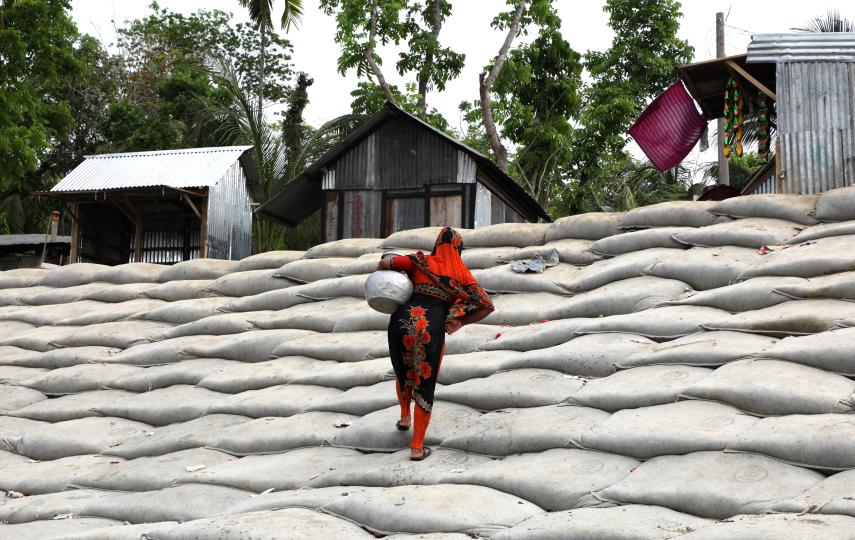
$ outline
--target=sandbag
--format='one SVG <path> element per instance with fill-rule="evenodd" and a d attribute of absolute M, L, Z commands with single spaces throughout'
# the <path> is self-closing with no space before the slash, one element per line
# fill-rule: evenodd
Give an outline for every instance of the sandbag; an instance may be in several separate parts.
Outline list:
<path fill-rule="evenodd" d="M 239 264 L 235 261 L 200 258 L 177 263 L 162 272 L 159 279 L 164 283 L 173 281 L 190 280 L 213 280 L 234 271 Z"/>
<path fill-rule="evenodd" d="M 147 298 L 147 292 L 162 287 L 157 283 L 135 283 L 114 285 L 94 291 L 86 293 L 80 297 L 80 300 L 91 300 L 99 302 L 112 303 L 116 303 L 125 302 L 138 299 Z"/>
<path fill-rule="evenodd" d="M 81 364 L 73 366 L 55 369 L 38 375 L 32 378 L 21 381 L 22 385 L 32 388 L 49 395 L 57 396 L 115 387 L 114 383 L 120 379 L 140 372 L 143 368 L 132 366 L 118 365 Z"/>
<path fill-rule="evenodd" d="M 804 278 L 794 277 L 759 277 L 713 289 L 689 293 L 685 297 L 668 302 L 673 305 L 697 305 L 717 308 L 734 313 L 761 309 L 785 302 L 789 299 L 778 291 L 778 287 L 797 286 L 805 282 Z"/>
<path fill-rule="evenodd" d="M 628 333 L 640 335 L 655 340 L 669 340 L 684 336 L 700 331 L 703 326 L 713 328 L 718 322 L 726 319 L 730 314 L 722 310 L 700 306 L 663 306 L 641 312 L 590 319 L 578 326 L 575 333 L 582 334 L 605 333 Z"/>
<path fill-rule="evenodd" d="M 0 346 L 0 365 L 5 366 L 38 367 L 40 366 L 31 366 L 30 363 L 43 353 L 36 352 L 13 346 Z"/>
<path fill-rule="evenodd" d="M 31 305 L 51 305 L 64 304 L 78 301 L 84 299 L 85 296 L 107 290 L 115 286 L 114 284 L 101 282 L 94 282 L 86 284 L 72 287 L 55 289 L 50 288 L 32 287 L 40 291 L 36 295 L 19 296 L 22 304 Z"/>
<path fill-rule="evenodd" d="M 469 248 L 510 246 L 522 248 L 544 244 L 547 230 L 552 226 L 548 223 L 500 223 L 475 229 L 466 233 L 464 240 L 464 247 Z"/>
<path fill-rule="evenodd" d="M 381 248 L 385 250 L 399 248 L 424 251 L 429 252 L 433 249 L 437 238 L 443 227 L 426 227 L 424 228 L 410 229 L 397 232 L 390 235 L 382 242 Z M 459 233 L 464 234 L 463 229 L 456 229 Z M 468 247 L 465 242 L 464 236 L 464 247 Z"/>
<path fill-rule="evenodd" d="M 160 490 L 169 487 L 188 475 L 188 468 L 195 468 L 202 466 L 204 470 L 210 470 L 220 465 L 230 463 L 234 461 L 230 455 L 218 451 L 200 448 L 196 448 L 154 457 L 144 457 L 133 460 L 115 463 L 115 457 L 105 456 L 109 460 L 94 464 L 84 474 L 79 474 L 68 483 L 71 488 L 87 488 L 131 492 Z"/>
<path fill-rule="evenodd" d="M 764 279 L 777 280 L 778 284 L 774 290 L 775 294 L 791 299 L 808 299 L 821 298 L 847 300 L 855 300 L 855 272 L 844 272 L 824 276 L 814 277 L 806 279 L 798 278 L 772 277 Z"/>
<path fill-rule="evenodd" d="M 242 298 L 228 299 L 226 303 L 219 309 L 223 312 L 279 311 L 287 309 L 293 306 L 314 301 L 314 300 L 300 294 L 300 290 L 308 285 L 303 285 L 274 290 Z"/>
<path fill-rule="evenodd" d="M 614 282 L 642 276 L 647 268 L 661 259 L 669 259 L 685 255 L 685 250 L 681 249 L 661 248 L 652 248 L 626 254 L 610 259 L 598 261 L 588 266 L 580 268 L 576 275 L 570 279 L 559 283 L 562 288 L 573 293 L 580 293 L 590 291 Z"/>
<path fill-rule="evenodd" d="M 444 481 L 453 483 L 478 485 L 491 488 L 514 495 L 531 502 L 548 511 L 564 510 L 599 504 L 590 493 L 609 486 L 621 480 L 639 465 L 638 461 L 626 457 L 585 450 L 558 448 L 532 454 L 511 455 L 501 460 L 490 461 L 460 474 L 445 476 Z"/>
<path fill-rule="evenodd" d="M 2 384 L 0 384 L 0 414 L 4 414 L 46 399 L 48 398 L 42 393 L 36 390 L 22 386 Z"/>
<path fill-rule="evenodd" d="M 761 351 L 757 351 L 753 356 L 760 358 L 783 360 L 851 377 L 855 375 L 855 328 L 843 328 L 811 335 L 786 338 Z"/>
<path fill-rule="evenodd" d="M 655 248 L 665 248 L 684 249 L 686 244 L 675 240 L 673 236 L 686 231 L 694 231 L 695 229 L 688 227 L 658 227 L 660 228 L 645 229 L 619 234 L 601 239 L 594 243 L 590 249 L 595 253 L 610 257 L 641 250 Z"/>
<path fill-rule="evenodd" d="M 500 365 L 501 369 L 539 368 L 553 370 L 579 377 L 604 377 L 616 372 L 615 366 L 629 356 L 651 349 L 657 344 L 648 338 L 631 334 L 612 333 L 584 335 L 552 347 L 530 350 L 517 355 L 510 354 Z M 441 375 L 448 369 L 447 365 L 449 356 L 443 360 Z"/>
<path fill-rule="evenodd" d="M 0 289 L 23 288 L 35 286 L 48 274 L 48 270 L 36 268 L 22 268 L 20 269 L 13 269 L 0 272 Z"/>
<path fill-rule="evenodd" d="M 91 490 L 72 490 L 60 492 L 12 499 L 6 499 L 0 507 L 0 518 L 4 523 L 19 524 L 41 520 L 50 520 L 52 516 L 70 513 L 75 516 L 82 515 L 92 515 L 86 513 L 88 506 L 93 500 L 106 498 L 115 496 L 115 494 Z"/>
<path fill-rule="evenodd" d="M 350 263 L 342 266 L 336 274 L 336 277 L 346 277 L 354 275 L 370 274 L 376 270 L 379 262 L 381 259 L 383 253 L 371 253 L 352 259 Z"/>
<path fill-rule="evenodd" d="M 108 529 L 113 529 L 122 525 L 121 521 L 109 519 L 85 517 L 76 517 L 72 519 L 47 519 L 17 524 L 7 524 L 0 528 L 0 539 L 7 540 L 16 540 L 24 538 L 54 538 L 73 539 L 86 538 L 97 538 L 97 536 L 86 536 Z M 101 540 L 105 540 L 102 536 Z"/>
<path fill-rule="evenodd" d="M 541 318 L 550 320 L 581 317 L 596 317 L 627 314 L 645 310 L 675 299 L 691 291 L 688 285 L 680 281 L 648 276 L 643 276 L 615 281 L 588 292 L 584 292 L 563 300 L 554 302 L 543 308 L 540 313 Z"/>
<path fill-rule="evenodd" d="M 210 316 L 193 322 L 169 328 L 160 335 L 160 339 L 168 339 L 180 337 L 211 335 L 220 336 L 228 334 L 235 334 L 259 329 L 255 322 L 276 317 L 277 313 L 270 311 L 256 311 L 252 312 L 228 313 Z"/>
<path fill-rule="evenodd" d="M 808 278 L 842 272 L 850 271 L 855 265 L 855 236 L 840 236 L 819 239 L 815 241 L 790 247 L 772 252 L 764 256 L 760 257 L 759 261 L 743 270 L 738 278 L 742 280 L 757 276 L 795 276 Z"/>
<path fill-rule="evenodd" d="M 439 372 L 437 382 L 444 385 L 454 384 L 476 378 L 487 377 L 503 369 L 512 369 L 519 366 L 509 363 L 524 353 L 516 351 L 508 351 L 498 350 L 496 351 L 481 351 L 459 354 L 445 354 L 442 361 L 441 368 Z M 549 367 L 532 365 L 523 367 Z M 391 368 L 391 363 L 385 363 L 386 367 Z"/>
<path fill-rule="evenodd" d="M 318 447 L 330 443 L 340 431 L 358 420 L 357 416 L 331 412 L 304 412 L 288 417 L 264 417 L 237 424 L 220 430 L 207 440 L 207 447 L 240 456 L 246 455 L 275 453 L 305 447 Z"/>
<path fill-rule="evenodd" d="M 353 421 L 351 425 L 342 428 L 330 443 L 335 446 L 350 448 L 371 452 L 393 452 L 409 446 L 412 433 L 395 429 L 395 422 L 400 419 L 400 406 L 394 406 L 368 414 Z M 430 446 L 442 445 L 447 446 L 446 439 L 462 432 L 466 428 L 479 420 L 480 413 L 469 407 L 435 400 L 431 417 L 430 428 L 426 433 L 424 444 Z"/>
<path fill-rule="evenodd" d="M 111 387 L 136 392 L 145 392 L 160 388 L 164 388 L 176 385 L 196 385 L 209 376 L 227 371 L 230 367 L 242 366 L 242 362 L 215 358 L 202 358 L 185 360 L 172 364 L 141 368 L 115 380 L 111 383 Z"/>
<path fill-rule="evenodd" d="M 4 491 L 15 491 L 28 495 L 34 495 L 58 492 L 66 490 L 68 485 L 74 483 L 81 477 L 89 474 L 91 470 L 101 467 L 114 467 L 119 464 L 115 457 L 95 455 L 75 455 L 48 461 L 29 460 L 25 458 L 22 462 L 12 466 L 5 465 L 0 468 L 0 485 Z"/>
<path fill-rule="evenodd" d="M 831 221 L 833 222 L 855 220 L 855 194 L 855 190 L 851 186 L 825 191 L 819 195 L 813 214 L 819 221 L 826 222 Z"/>
<path fill-rule="evenodd" d="M 435 392 L 436 399 L 465 405 L 484 411 L 515 407 L 534 407 L 557 404 L 582 387 L 584 383 L 578 379 L 565 377 L 561 372 L 542 369 L 515 369 L 510 371 L 501 372 L 481 379 L 473 379 L 448 386 L 438 387 Z M 394 393 L 394 382 L 389 388 Z"/>
<path fill-rule="evenodd" d="M 737 246 L 758 249 L 764 246 L 777 245 L 787 242 L 802 230 L 804 226 L 791 222 L 778 219 L 760 218 L 747 218 L 739 220 L 717 224 L 681 232 L 674 235 L 674 240 L 680 243 L 692 246 L 706 247 Z"/>
<path fill-rule="evenodd" d="M 760 194 L 762 195 L 745 195 L 724 200 L 713 204 L 709 211 L 715 214 L 741 218 L 768 218 L 785 220 L 805 225 L 813 225 L 819 222 L 813 216 L 814 210 L 817 203 L 818 195 Z"/>
<path fill-rule="evenodd" d="M 562 303 L 568 298 L 564 296 L 541 292 L 543 293 L 510 294 L 500 294 L 491 298 L 495 310 L 482 320 L 481 324 L 516 326 L 530 324 L 543 321 L 543 307 Z"/>
<path fill-rule="evenodd" d="M 36 286 L 31 287 L 15 288 L 0 289 L 0 307 L 6 308 L 14 306 L 18 306 L 29 305 L 31 299 L 36 298 L 44 294 L 55 294 L 65 289 L 57 289 L 50 287 Z M 77 295 L 73 295 L 77 300 Z M 85 286 L 88 288 L 91 284 Z"/>
<path fill-rule="evenodd" d="M 381 251 L 382 239 L 368 238 L 347 238 L 316 245 L 306 251 L 304 257 L 305 259 L 328 258 L 332 257 L 339 258 L 355 258 L 367 254 Z"/>
<path fill-rule="evenodd" d="M 492 326 L 494 333 L 489 340 L 481 344 L 477 349 L 489 351 L 499 350 L 512 351 L 529 351 L 537 349 L 544 349 L 565 343 L 575 337 L 575 332 L 584 324 L 588 323 L 591 319 L 564 319 L 541 322 L 542 323 L 516 327 L 498 328 L 499 332 Z M 458 335 L 459 332 L 448 337 L 452 338 Z"/>
<path fill-rule="evenodd" d="M 581 443 L 583 447 L 646 460 L 657 456 L 685 454 L 700 451 L 724 450 L 732 440 L 756 427 L 757 418 L 743 413 L 732 407 L 719 403 L 703 401 L 685 401 L 632 409 L 619 410 L 604 421 L 582 435 Z"/>
<path fill-rule="evenodd" d="M 612 412 L 624 409 L 631 409 L 675 402 L 679 396 L 695 383 L 704 379 L 710 375 L 712 370 L 706 368 L 686 366 L 646 366 L 618 372 L 603 378 L 591 380 L 579 391 L 567 398 L 566 404 L 590 407 Z"/>
<path fill-rule="evenodd" d="M 139 312 L 129 318 L 136 319 L 158 321 L 176 325 L 186 324 L 200 319 L 219 314 L 221 309 L 229 303 L 230 299 L 218 297 L 168 302 L 164 305 L 157 306 L 152 309 Z"/>
<path fill-rule="evenodd" d="M 346 389 L 359 385 L 368 385 L 392 379 L 390 358 L 380 358 L 371 360 L 365 360 L 358 362 L 340 363 L 332 361 L 316 361 L 313 368 L 299 371 L 294 373 L 290 382 L 300 384 L 316 385 L 342 389 Z"/>
<path fill-rule="evenodd" d="M 156 428 L 151 427 L 146 431 L 128 437 L 110 445 L 102 450 L 102 454 L 122 457 L 126 459 L 134 459 L 146 456 L 158 456 L 192 448 L 204 447 L 210 442 L 215 440 L 229 428 L 250 421 L 247 417 L 232 415 L 209 414 L 199 418 L 185 422 Z"/>
<path fill-rule="evenodd" d="M 237 272 L 266 269 L 275 270 L 288 263 L 303 257 L 305 252 L 301 251 L 285 250 L 283 251 L 272 251 L 261 253 L 247 257 L 239 261 L 237 267 L 232 271 Z"/>
<path fill-rule="evenodd" d="M 75 455 L 97 454 L 104 450 L 111 449 L 122 442 L 136 436 L 141 436 L 152 427 L 139 422 L 115 418 L 88 417 L 29 428 L 25 427 L 20 439 L 16 446 L 17 453 L 38 460 L 53 460 Z"/>
<path fill-rule="evenodd" d="M 174 363 L 194 357 L 184 350 L 190 345 L 203 346 L 207 341 L 221 342 L 225 336 L 185 336 L 176 338 L 165 339 L 155 342 L 138 344 L 121 351 L 111 358 L 111 362 L 144 367 Z"/>
<path fill-rule="evenodd" d="M 125 349 L 141 343 L 147 342 L 158 337 L 164 331 L 172 326 L 166 323 L 151 321 L 118 321 L 79 327 L 56 327 L 57 333 L 50 342 L 50 348 L 65 347 L 79 347 L 98 346 Z"/>
<path fill-rule="evenodd" d="M 554 448 L 564 448 L 578 446 L 584 433 L 607 418 L 609 414 L 601 410 L 584 407 L 547 406 L 518 409 L 507 409 L 490 412 L 481 416 L 442 440 L 442 446 L 490 456 L 506 456 L 511 454 L 538 452 Z"/>
<path fill-rule="evenodd" d="M 315 334 L 304 330 L 282 329 L 284 330 L 261 330 L 244 332 L 236 335 L 223 336 L 219 339 L 199 342 L 189 342 L 183 351 L 190 355 L 205 358 L 220 358 L 245 362 L 260 362 L 269 359 L 273 353 L 281 344 Z"/>
<path fill-rule="evenodd" d="M 311 405 L 306 409 L 309 411 L 326 411 L 361 416 L 387 408 L 397 403 L 396 382 L 392 380 L 388 380 L 365 386 L 354 386 L 336 395 L 330 396 Z M 437 384 L 437 392 L 442 387 Z M 437 399 L 443 399 L 436 393 Z"/>
<path fill-rule="evenodd" d="M 270 329 L 289 328 L 307 330 L 317 332 L 354 332 L 387 330 L 389 323 L 389 314 L 374 310 L 363 299 L 346 297 L 322 301 L 312 304 L 307 304 L 293 307 L 284 314 L 276 314 L 265 320 L 256 320 L 256 327 L 263 329 Z"/>
<path fill-rule="evenodd" d="M 341 390 L 316 386 L 290 384 L 277 386 L 256 390 L 250 390 L 212 402 L 206 407 L 209 413 L 232 414 L 256 418 L 268 416 L 291 416 L 309 408 L 315 404 L 334 397 L 341 393 Z"/>
<path fill-rule="evenodd" d="M 207 278 L 202 280 L 191 280 L 173 281 L 161 284 L 147 289 L 144 293 L 146 297 L 160 299 L 169 302 L 173 302 L 187 300 L 192 300 L 215 296 L 217 295 L 212 291 L 208 290 L 209 285 L 215 281 Z"/>
<path fill-rule="evenodd" d="M 263 269 L 232 273 L 223 276 L 210 283 L 205 290 L 220 296 L 241 297 L 259 294 L 273 290 L 294 286 L 296 283 L 280 277 L 273 277 L 274 270 Z"/>
<path fill-rule="evenodd" d="M 845 221 L 838 223 L 823 223 L 809 227 L 803 230 L 798 234 L 787 241 L 786 244 L 798 244 L 827 237 L 855 235 L 855 221 Z"/>
<path fill-rule="evenodd" d="M 335 278 L 323 279 L 297 287 L 295 290 L 299 295 L 312 300 L 323 300 L 347 296 L 348 297 L 364 298 L 364 285 L 368 275 L 357 275 Z M 271 292 L 271 295 L 277 293 Z"/>
<path fill-rule="evenodd" d="M 78 326 L 84 326 L 116 322 L 135 318 L 135 316 L 164 306 L 166 303 L 160 300 L 144 298 L 124 302 L 97 306 L 88 313 L 76 314 L 66 318 L 60 318 L 56 323 L 57 325 Z"/>
<path fill-rule="evenodd" d="M 111 268 L 105 265 L 86 263 L 74 263 L 51 270 L 44 275 L 38 284 L 44 286 L 61 288 L 68 287 L 90 283 L 96 281 L 95 277 L 99 272 Z"/>
<path fill-rule="evenodd" d="M 482 270 L 476 270 L 472 272 L 473 276 L 486 291 L 493 293 L 513 293 L 542 292 L 567 295 L 567 291 L 558 284 L 571 280 L 578 274 L 579 270 L 576 266 L 559 263 L 558 265 L 548 268 L 542 273 L 530 273 L 520 274 L 513 271 L 509 265 L 504 265 Z"/>
<path fill-rule="evenodd" d="M 20 384 L 20 382 L 45 373 L 44 369 L 24 367 L 14 366 L 0 366 L 0 383 L 7 383 Z"/>
<path fill-rule="evenodd" d="M 9 416 L 0 416 L 0 451 L 7 452 L 17 452 L 16 448 L 24 434 L 50 424 L 45 422 Z"/>
<path fill-rule="evenodd" d="M 388 342 L 386 332 L 378 331 L 371 331 L 367 332 L 360 332 L 329 334 L 311 334 L 304 337 L 288 341 L 275 348 L 272 353 L 272 357 L 299 356 L 304 356 L 321 360 L 333 360 L 343 362 L 356 362 L 368 359 L 388 356 Z"/>
<path fill-rule="evenodd" d="M 727 330 L 758 333 L 773 336 L 804 335 L 824 332 L 832 329 L 841 321 L 855 316 L 855 303 L 846 301 L 845 300 L 793 300 L 762 309 L 729 315 L 702 324 L 703 328 L 709 330 Z"/>
<path fill-rule="evenodd" d="M 716 203 L 712 201 L 668 201 L 661 203 L 635 208 L 627 212 L 619 224 L 619 229 L 642 229 L 658 227 L 703 227 L 715 223 L 717 219 L 716 215 L 710 213 L 709 211 Z"/>
<path fill-rule="evenodd" d="M 284 278 L 291 281 L 299 283 L 308 283 L 336 277 L 339 271 L 352 264 L 352 259 L 339 257 L 332 257 L 321 259 L 300 259 L 284 265 L 273 273 L 274 278 Z"/>
<path fill-rule="evenodd" d="M 135 262 L 115 266 L 101 271 L 95 274 L 94 281 L 121 284 L 126 284 L 146 282 L 151 283 L 157 283 L 161 281 L 160 278 L 161 273 L 169 267 L 164 265 L 141 262 Z"/>
<path fill-rule="evenodd" d="M 111 305 L 93 301 L 84 300 L 67 304 L 57 305 L 27 306 L 5 311 L 0 314 L 0 320 L 20 322 L 38 326 L 53 326 L 58 320 L 71 319 L 77 316 L 86 316 L 93 313 L 97 313 L 102 308 L 109 309 Z"/>
<path fill-rule="evenodd" d="M 746 359 L 726 364 L 707 377 L 686 388 L 682 393 L 682 397 L 720 401 L 734 406 L 752 414 L 767 416 L 799 414 L 847 413 L 855 410 L 855 382 L 844 377 L 813 368 L 783 361 Z"/>
<path fill-rule="evenodd" d="M 52 369 L 87 363 L 108 362 L 114 356 L 122 350 L 115 348 L 92 346 L 94 347 L 76 347 L 55 349 L 43 352 L 28 351 L 20 348 L 21 354 L 15 356 L 8 364 L 30 367 Z M 9 359 L 11 355 L 5 357 Z"/>
<path fill-rule="evenodd" d="M 682 253 L 679 257 L 667 258 L 661 258 L 643 270 L 644 274 L 683 281 L 696 290 L 706 290 L 726 286 L 738 280 L 745 279 L 742 272 L 763 258 L 754 250 L 746 248 L 725 246 L 717 248 L 693 248 Z"/>
<path fill-rule="evenodd" d="M 500 265 L 507 261 L 500 262 L 499 258 L 506 255 L 513 257 L 513 254 L 521 252 L 520 248 L 508 246 L 502 246 L 500 247 L 478 248 L 468 248 L 463 250 L 461 254 L 461 258 L 466 266 L 469 270 L 486 269 Z M 512 258 L 508 260 L 516 260 Z"/>
<path fill-rule="evenodd" d="M 499 532 L 491 538 L 495 540 L 519 540 L 535 538 L 541 540 L 562 540 L 566 538 L 583 538 L 587 540 L 670 540 L 681 537 L 685 534 L 713 523 L 712 521 L 658 506 L 636 505 L 624 505 L 615 507 L 599 508 L 580 508 L 568 511 L 552 512 L 533 517 L 509 529 Z"/>
<path fill-rule="evenodd" d="M 548 229 L 545 236 L 545 241 L 550 242 L 565 239 L 579 239 L 595 241 L 618 233 L 618 224 L 625 214 L 621 212 L 596 212 L 558 218 Z"/>
<path fill-rule="evenodd" d="M 805 513 L 810 515 L 821 514 L 835 514 L 855 517 L 855 500 L 852 487 L 855 480 L 855 470 L 847 470 L 830 476 L 793 498 L 779 501 L 772 506 L 772 511 L 777 512 Z"/>
<path fill-rule="evenodd" d="M 617 361 L 616 366 L 621 369 L 625 369 L 643 366 L 658 365 L 718 366 L 756 354 L 761 353 L 779 342 L 776 338 L 740 332 L 718 331 L 710 331 L 697 333 L 653 346 L 646 350 L 629 355 Z"/>
<path fill-rule="evenodd" d="M 558 254 L 559 262 L 581 266 L 590 264 L 603 258 L 589 249 L 594 243 L 590 240 L 568 238 L 548 242 L 540 246 L 536 246 L 520 248 L 512 248 L 510 252 L 498 254 L 500 249 L 493 249 L 493 253 L 498 255 L 497 260 L 502 263 L 508 263 L 515 260 L 530 259 L 537 255 L 547 258 L 554 249 Z M 464 263 L 466 263 L 466 254 L 468 250 L 464 250 L 463 255 Z"/>
<path fill-rule="evenodd" d="M 795 465 L 828 471 L 835 471 L 855 468 L 855 449 L 852 445 L 855 428 L 851 419 L 847 415 L 837 414 L 808 414 L 765 418 L 756 423 L 752 428 L 738 435 L 727 446 L 727 451 L 746 452 L 766 455 Z"/>
<path fill-rule="evenodd" d="M 104 416 L 94 409 L 121 399 L 128 399 L 136 394 L 119 390 L 99 390 L 67 395 L 61 397 L 40 401 L 9 413 L 10 415 L 37 420 L 52 422 L 58 422 L 95 416 Z"/>
<path fill-rule="evenodd" d="M 778 540 L 786 538 L 834 540 L 848 540 L 851 536 L 851 531 L 855 523 L 855 519 L 845 516 L 827 516 L 783 514 L 766 514 L 764 515 L 740 515 L 687 534 L 679 538 L 683 540 L 729 540 L 737 538 L 756 540 Z"/>
<path fill-rule="evenodd" d="M 129 419 L 147 423 L 156 426 L 162 426 L 179 422 L 183 422 L 197 418 L 213 407 L 219 402 L 224 401 L 228 395 L 188 385 L 176 385 L 166 388 L 158 389 L 136 395 L 120 397 L 111 402 L 94 406 L 93 410 L 103 415 Z"/>
<path fill-rule="evenodd" d="M 341 365 L 336 362 L 328 362 L 305 357 L 295 357 L 291 356 L 253 364 L 241 363 L 236 363 L 228 368 L 211 373 L 198 382 L 198 386 L 221 392 L 235 394 L 249 390 L 261 389 L 293 382 L 295 378 L 304 373 L 312 374 L 326 367 L 337 367 Z M 347 364 L 339 368 L 344 370 L 351 366 Z M 349 384 L 361 384 L 355 381 L 354 382 Z M 325 383 L 321 386 L 330 386 Z"/>
<path fill-rule="evenodd" d="M 703 451 L 680 456 L 661 456 L 642 463 L 636 470 L 621 481 L 594 494 L 598 499 L 626 504 L 648 504 L 661 506 L 707 518 L 726 519 L 742 513 L 761 513 L 769 507 L 772 500 L 782 497 L 794 496 L 822 480 L 824 476 L 817 472 L 785 464 L 766 457 L 743 454 L 728 454 L 716 451 Z"/>

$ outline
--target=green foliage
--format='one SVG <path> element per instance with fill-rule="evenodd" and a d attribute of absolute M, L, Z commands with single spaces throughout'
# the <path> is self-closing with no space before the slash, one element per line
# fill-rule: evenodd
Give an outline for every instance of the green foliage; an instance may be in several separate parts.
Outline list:
<path fill-rule="evenodd" d="M 438 110 L 432 108 L 423 114 L 420 108 L 419 101 L 421 96 L 417 92 L 414 84 L 408 83 L 405 87 L 405 91 L 401 92 L 396 86 L 392 85 L 390 89 L 395 96 L 397 105 L 409 113 L 419 116 L 426 122 L 439 129 L 454 136 L 447 121 Z M 386 101 L 385 97 L 380 87 L 372 82 L 359 82 L 356 89 L 351 92 L 353 99 L 351 103 L 352 114 L 364 117 L 370 116 L 383 108 Z"/>
<path fill-rule="evenodd" d="M 792 30 L 808 32 L 855 32 L 855 21 L 842 16 L 839 10 L 833 9 L 829 9 L 824 17 L 818 16 L 811 19 L 805 26 L 801 27 L 792 28 Z"/>
<path fill-rule="evenodd" d="M 768 160 L 760 158 L 756 152 L 746 152 L 740 157 L 733 155 L 728 159 L 728 165 L 730 185 L 739 190 L 743 189 L 751 175 L 768 162 Z M 702 168 L 704 172 L 704 178 L 713 182 L 717 182 L 719 175 L 719 166 L 717 161 L 704 164 Z"/>
<path fill-rule="evenodd" d="M 273 30 L 272 16 L 273 0 L 238 0 L 243 7 L 248 9 L 250 18 L 259 29 L 263 27 L 267 30 Z M 288 31 L 291 26 L 298 26 L 301 20 L 303 12 L 302 0 L 285 0 L 285 4 L 283 10 L 280 22 L 282 28 Z"/>
<path fill-rule="evenodd" d="M 441 91 L 445 90 L 447 82 L 459 76 L 465 62 L 465 55 L 458 53 L 447 47 L 442 47 L 438 39 L 439 27 L 451 13 L 451 4 L 446 0 L 412 0 L 408 4 L 406 19 L 404 23 L 407 37 L 407 48 L 399 54 L 400 58 L 396 65 L 399 75 L 413 72 L 425 92 L 432 88 Z"/>

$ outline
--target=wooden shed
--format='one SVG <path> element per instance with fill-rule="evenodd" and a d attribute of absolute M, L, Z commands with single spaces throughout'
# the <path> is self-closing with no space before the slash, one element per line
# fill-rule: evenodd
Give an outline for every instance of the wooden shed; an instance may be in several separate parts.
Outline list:
<path fill-rule="evenodd" d="M 383 237 L 400 230 L 429 226 L 451 226 L 471 228 L 506 222 L 533 222 L 550 219 L 545 210 L 518 184 L 487 157 L 396 106 L 388 102 L 383 109 L 371 117 L 285 187 L 282 191 L 256 211 L 259 217 L 295 226 L 316 212 L 321 211 L 321 240 L 329 241 L 345 238 Z"/>

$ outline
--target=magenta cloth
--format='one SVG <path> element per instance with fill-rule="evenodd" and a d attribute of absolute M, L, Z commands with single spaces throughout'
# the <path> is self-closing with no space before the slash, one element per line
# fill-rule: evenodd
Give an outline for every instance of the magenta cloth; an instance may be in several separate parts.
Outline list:
<path fill-rule="evenodd" d="M 647 107 L 629 130 L 629 133 L 652 162 L 662 172 L 677 165 L 687 156 L 699 139 L 706 126 L 706 121 L 696 108 L 693 100 L 684 87 L 681 81 L 678 81 L 660 95 Z"/>

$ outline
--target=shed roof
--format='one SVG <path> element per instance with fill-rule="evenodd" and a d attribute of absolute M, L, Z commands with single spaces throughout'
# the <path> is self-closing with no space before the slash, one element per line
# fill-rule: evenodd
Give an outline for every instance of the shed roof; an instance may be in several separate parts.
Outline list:
<path fill-rule="evenodd" d="M 294 226 L 320 208 L 320 198 L 313 196 L 316 189 L 311 189 L 311 184 L 320 183 L 324 168 L 354 147 L 365 138 L 394 116 L 402 116 L 417 123 L 466 153 L 495 180 L 497 189 L 503 192 L 498 195 L 510 198 L 518 203 L 529 216 L 552 221 L 545 209 L 491 159 L 392 103 L 388 101 L 384 107 L 355 129 L 325 154 L 307 168 L 278 194 L 255 211 L 260 217 L 270 219 Z"/>
<path fill-rule="evenodd" d="M 51 237 L 45 234 L 9 234 L 7 235 L 0 235 L 0 246 L 4 247 L 9 246 L 22 246 L 48 244 L 70 244 L 70 236 L 59 236 Z"/>
<path fill-rule="evenodd" d="M 829 32 L 825 33 L 807 32 L 791 32 L 787 33 L 760 34 L 752 36 L 752 41 L 748 44 L 747 62 L 754 64 L 760 62 L 774 63 L 783 62 L 855 62 L 855 33 L 849 32 Z"/>
<path fill-rule="evenodd" d="M 727 57 L 708 60 L 680 66 L 678 70 L 678 75 L 685 83 L 692 97 L 698 102 L 705 117 L 709 120 L 721 117 L 724 106 L 723 98 L 727 83 L 733 74 L 727 62 L 733 62 L 741 68 L 748 72 L 771 90 L 775 91 L 776 75 L 774 63 L 753 63 L 747 66 L 747 54 L 740 54 Z M 747 83 L 744 88 L 752 88 Z"/>

